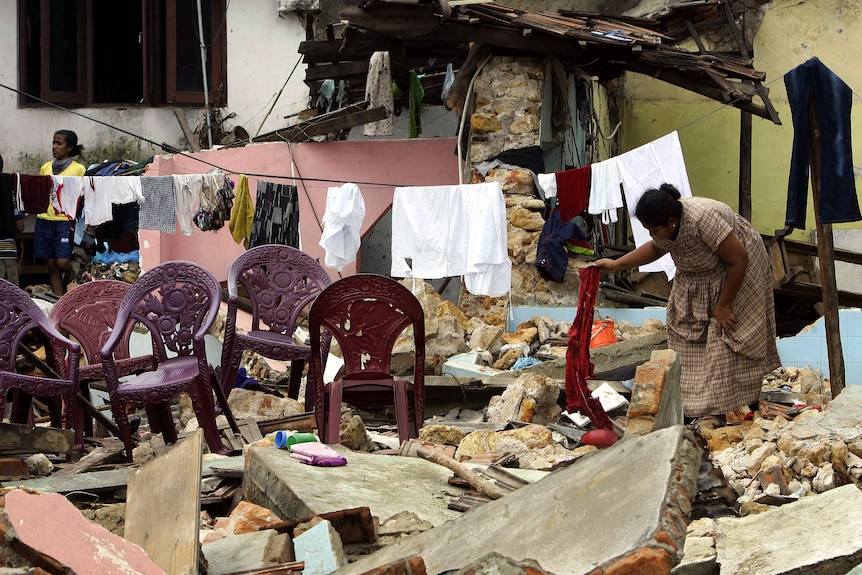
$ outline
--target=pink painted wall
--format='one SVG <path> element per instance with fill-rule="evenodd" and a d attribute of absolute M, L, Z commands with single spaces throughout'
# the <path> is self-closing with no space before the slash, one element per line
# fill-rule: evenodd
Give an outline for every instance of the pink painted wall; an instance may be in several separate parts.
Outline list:
<path fill-rule="evenodd" d="M 319 245 L 328 187 L 351 181 L 358 184 L 367 207 L 361 234 L 365 234 L 390 209 L 394 187 L 409 185 L 443 185 L 459 183 L 455 139 L 445 138 L 378 141 L 349 141 L 291 144 L 277 142 L 253 144 L 240 148 L 206 151 L 189 155 L 157 156 L 147 172 L 148 176 L 208 172 L 215 164 L 230 174 L 248 174 L 253 202 L 258 179 L 281 183 L 296 184 L 299 192 L 301 245 L 303 250 L 323 262 L 325 252 Z M 141 262 L 144 270 L 163 261 L 176 260 L 190 260 L 205 266 L 221 281 L 226 279 L 229 266 L 245 249 L 235 243 L 226 225 L 218 232 L 203 232 L 195 227 L 192 236 L 166 234 L 149 230 L 140 230 Z M 341 272 L 341 276 L 355 274 L 358 266 L 351 264 Z M 333 269 L 327 268 L 334 280 L 340 275 Z"/>

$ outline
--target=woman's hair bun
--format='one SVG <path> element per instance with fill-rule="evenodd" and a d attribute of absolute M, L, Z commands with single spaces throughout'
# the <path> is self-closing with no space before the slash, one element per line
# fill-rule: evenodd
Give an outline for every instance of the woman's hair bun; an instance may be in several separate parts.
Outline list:
<path fill-rule="evenodd" d="M 677 188 L 671 184 L 667 183 L 663 183 L 659 189 L 663 192 L 667 194 L 674 199 L 677 200 L 681 198 L 681 195 Z"/>

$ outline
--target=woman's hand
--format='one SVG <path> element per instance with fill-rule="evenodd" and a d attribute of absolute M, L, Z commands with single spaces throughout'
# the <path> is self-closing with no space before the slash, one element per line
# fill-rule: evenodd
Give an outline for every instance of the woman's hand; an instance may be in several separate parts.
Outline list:
<path fill-rule="evenodd" d="M 614 273 L 622 268 L 618 265 L 618 260 L 604 258 L 595 261 L 588 264 L 587 267 L 596 267 L 600 269 L 602 273 Z"/>
<path fill-rule="evenodd" d="M 719 335 L 729 336 L 733 332 L 736 327 L 736 319 L 730 306 L 718 305 L 713 310 L 713 316 L 716 321 L 716 325 Z"/>

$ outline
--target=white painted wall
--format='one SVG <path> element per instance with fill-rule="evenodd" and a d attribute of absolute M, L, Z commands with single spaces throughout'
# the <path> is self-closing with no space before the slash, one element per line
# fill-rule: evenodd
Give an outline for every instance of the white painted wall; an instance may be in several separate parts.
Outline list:
<path fill-rule="evenodd" d="M 244 0 L 229 3 L 226 28 L 227 34 L 228 106 L 222 113 L 223 117 L 234 111 L 238 115 L 225 123 L 225 128 L 241 125 L 253 136 L 259 130 L 263 133 L 293 124 L 295 120 L 286 120 L 282 117 L 308 107 L 308 90 L 303 81 L 306 66 L 299 64 L 268 118 L 267 112 L 298 59 L 298 43 L 305 38 L 305 32 L 295 14 L 278 15 L 275 0 Z M 59 129 L 71 129 L 78 133 L 80 144 L 91 149 L 129 136 L 86 119 L 52 108 L 18 108 L 18 94 L 0 87 L 0 153 L 4 158 L 6 171 L 18 171 L 25 153 L 48 161 L 51 157 L 51 141 L 53 133 Z M 171 107 L 158 108 L 81 108 L 76 111 L 159 143 L 165 142 L 174 146 L 184 145 L 184 139 Z M 0 83 L 18 89 L 18 59 L 17 1 L 5 0 L 0 3 Z M 195 126 L 203 115 L 202 109 L 186 108 L 190 123 Z M 140 160 L 159 151 L 148 144 L 142 143 Z M 88 162 L 101 160 L 86 155 Z"/>

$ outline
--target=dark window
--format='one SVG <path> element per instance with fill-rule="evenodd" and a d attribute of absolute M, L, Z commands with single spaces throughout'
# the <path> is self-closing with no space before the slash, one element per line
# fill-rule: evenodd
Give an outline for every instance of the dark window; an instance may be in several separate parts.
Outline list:
<path fill-rule="evenodd" d="M 79 105 L 156 105 L 174 103 L 204 104 L 204 88 L 199 37 L 197 0 L 19 0 L 20 81 L 24 92 L 52 102 Z M 210 99 L 225 104 L 226 42 L 224 0 L 200 0 L 207 59 L 206 70 Z M 22 103 L 31 104 L 36 101 L 24 96 Z"/>

